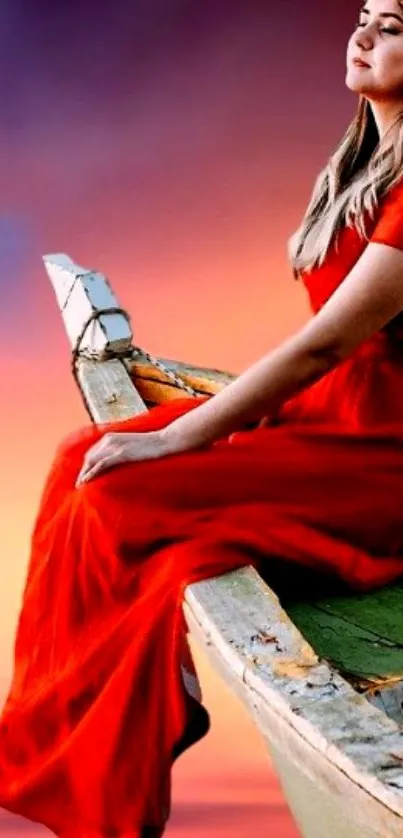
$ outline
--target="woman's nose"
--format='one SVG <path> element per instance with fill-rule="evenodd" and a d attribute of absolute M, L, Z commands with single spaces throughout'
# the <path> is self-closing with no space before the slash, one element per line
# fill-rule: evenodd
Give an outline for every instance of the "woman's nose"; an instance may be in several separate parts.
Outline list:
<path fill-rule="evenodd" d="M 355 42 L 360 48 L 364 50 L 372 48 L 373 44 L 373 38 L 371 30 L 367 27 L 363 27 L 356 30 L 355 35 Z"/>

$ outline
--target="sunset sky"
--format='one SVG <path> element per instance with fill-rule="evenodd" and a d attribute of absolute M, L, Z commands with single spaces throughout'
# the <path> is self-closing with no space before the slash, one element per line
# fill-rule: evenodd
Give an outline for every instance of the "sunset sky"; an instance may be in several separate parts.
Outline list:
<path fill-rule="evenodd" d="M 62 2 L 3 0 L 0 6 L 0 154 L 0 211 L 1 469 L 0 657 L 1 695 L 5 694 L 11 675 L 14 633 L 28 556 L 30 535 L 41 490 L 56 444 L 66 433 L 88 421 L 70 373 L 68 344 L 53 293 L 41 263 L 42 253 L 64 251 L 85 266 L 98 268 L 108 276 L 120 301 L 132 314 L 136 343 L 156 355 L 239 372 L 303 324 L 309 313 L 303 290 L 293 279 L 286 257 L 286 241 L 299 222 L 317 174 L 337 144 L 355 110 L 355 99 L 344 87 L 346 44 L 359 8 L 347 0 L 336 3 L 256 0 L 110 0 Z M 213 724 L 211 734 L 175 765 L 173 813 L 166 838 L 299 838 L 261 739 L 242 706 L 212 671 L 200 650 L 193 650 Z M 45 836 L 48 831 L 0 812 L 0 830 L 6 835 Z"/>

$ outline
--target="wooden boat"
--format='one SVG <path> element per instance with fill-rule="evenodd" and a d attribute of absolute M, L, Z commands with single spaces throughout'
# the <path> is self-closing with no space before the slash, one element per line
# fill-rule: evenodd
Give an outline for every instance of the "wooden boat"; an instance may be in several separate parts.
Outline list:
<path fill-rule="evenodd" d="M 394 585 L 368 595 L 331 593 L 280 599 L 251 566 L 191 585 L 186 590 L 183 608 L 189 629 L 228 684 L 243 701 L 264 738 L 294 818 L 304 838 L 402 838 L 403 823 L 403 586 Z M 217 392 L 235 378 L 232 374 L 165 359 L 156 359 L 134 345 L 129 316 L 119 306 L 108 282 L 101 273 L 80 267 L 63 253 L 43 257 L 72 347 L 73 372 L 89 415 L 95 423 L 127 417 L 169 399 Z"/>

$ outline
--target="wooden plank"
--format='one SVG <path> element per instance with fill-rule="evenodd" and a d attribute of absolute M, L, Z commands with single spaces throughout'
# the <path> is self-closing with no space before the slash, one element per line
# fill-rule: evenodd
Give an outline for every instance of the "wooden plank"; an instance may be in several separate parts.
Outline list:
<path fill-rule="evenodd" d="M 370 613 L 372 617 L 370 621 L 376 630 L 372 631 L 364 627 L 366 610 L 362 610 L 362 600 L 352 597 L 350 605 L 351 619 L 343 616 L 338 610 L 339 599 L 335 598 L 332 606 L 326 609 L 320 600 L 318 603 L 297 603 L 287 604 L 287 610 L 291 618 L 319 655 L 332 662 L 337 668 L 345 673 L 367 679 L 388 678 L 392 676 L 403 677 L 403 645 L 387 638 L 387 631 L 382 631 L 382 609 L 376 621 L 376 612 L 371 608 Z M 344 598 L 340 598 L 340 612 L 343 611 Z M 394 613 L 399 623 L 402 614 Z M 397 635 L 396 631 L 390 634 Z"/>
<path fill-rule="evenodd" d="M 349 594 L 344 596 L 330 597 L 322 597 L 312 602 L 316 609 L 320 609 L 327 614 L 334 615 L 360 628 L 373 632 L 385 640 L 394 643 L 403 648 L 403 588 L 400 581 L 394 585 L 385 587 L 373 592 L 364 594 Z"/>
<path fill-rule="evenodd" d="M 146 378 L 136 377 L 133 381 L 134 385 L 144 402 L 148 405 L 156 405 L 175 400 L 186 398 L 192 398 L 192 395 L 181 389 L 170 381 L 163 382 Z"/>
<path fill-rule="evenodd" d="M 268 744 L 275 743 L 278 729 L 284 732 L 279 754 L 288 740 L 290 758 L 299 777 L 303 766 L 315 776 L 321 771 L 335 807 L 341 804 L 343 795 L 335 790 L 334 784 L 342 774 L 350 793 L 349 804 L 373 803 L 378 814 L 382 806 L 385 835 L 397 837 L 396 820 L 403 822 L 403 737 L 399 726 L 362 697 L 328 664 L 320 660 L 281 607 L 278 599 L 251 566 L 188 586 L 184 594 L 184 613 L 193 634 L 204 646 L 212 662 L 216 662 L 226 681 L 235 689 L 254 717 Z M 88 406 L 93 415 L 115 418 L 114 410 L 127 409 L 114 401 L 115 383 L 98 404 L 98 375 L 108 375 L 108 367 L 98 361 L 92 369 L 93 381 L 87 390 Z M 104 353 L 106 347 L 111 345 L 106 325 L 103 346 L 89 345 L 89 354 Z M 54 259 L 44 262 L 56 285 L 59 272 Z M 373 835 L 372 822 L 367 818 L 358 837 L 367 838 Z M 65 301 L 61 307 L 64 319 L 72 302 L 59 290 L 59 297 Z M 70 315 L 76 327 L 69 334 L 80 334 L 80 318 Z M 71 259 L 67 264 L 77 280 L 77 271 Z M 303 830 L 307 838 L 313 838 L 310 824 Z M 321 801 L 312 800 L 313 816 Z M 139 407 L 138 397 L 133 397 L 134 413 Z M 302 756 L 293 761 L 292 754 L 294 749 Z M 291 787 L 288 792 L 291 805 L 294 791 Z M 87 377 L 82 366 L 82 381 Z M 123 361 L 115 361 L 126 370 Z M 103 275 L 96 274 L 98 283 Z M 66 282 L 68 289 L 74 284 Z M 121 386 L 120 373 L 117 384 Z"/>
<path fill-rule="evenodd" d="M 159 361 L 169 370 L 177 375 L 187 384 L 200 394 L 214 395 L 238 377 L 235 373 L 203 367 L 170 359 L 157 357 Z M 178 389 L 172 381 L 159 369 L 147 359 L 146 355 L 140 352 L 133 358 L 125 359 L 125 364 L 134 383 L 140 390 L 141 382 L 147 382 L 151 394 L 153 384 L 158 382 L 161 387 L 161 394 L 164 400 L 170 398 L 166 391 Z"/>
<path fill-rule="evenodd" d="M 144 412 L 147 408 L 139 393 L 134 387 L 125 367 L 120 359 L 111 359 L 101 362 L 80 357 L 77 363 L 77 377 L 90 417 L 97 423 L 103 423 L 125 419 Z"/>

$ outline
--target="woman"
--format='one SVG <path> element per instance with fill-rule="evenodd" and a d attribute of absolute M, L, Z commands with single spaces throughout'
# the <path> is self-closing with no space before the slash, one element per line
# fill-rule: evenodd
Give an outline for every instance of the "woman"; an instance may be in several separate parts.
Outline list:
<path fill-rule="evenodd" d="M 32 540 L 32 551 L 15 645 L 15 672 L 0 724 L 0 806 L 46 825 L 62 838 L 156 838 L 162 836 L 170 809 L 170 781 L 173 759 L 208 732 L 209 723 L 187 644 L 181 602 L 186 584 L 251 563 L 264 571 L 276 557 L 324 572 L 360 591 L 377 587 L 403 575 L 403 1 L 368 0 L 347 48 L 347 86 L 360 96 L 357 116 L 317 182 L 302 225 L 289 244 L 294 274 L 303 277 L 315 315 L 306 326 L 213 398 L 169 403 L 141 416 L 106 427 L 86 428 L 60 446 L 43 494 Z"/>

